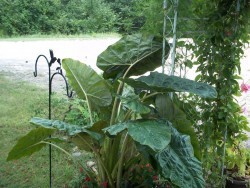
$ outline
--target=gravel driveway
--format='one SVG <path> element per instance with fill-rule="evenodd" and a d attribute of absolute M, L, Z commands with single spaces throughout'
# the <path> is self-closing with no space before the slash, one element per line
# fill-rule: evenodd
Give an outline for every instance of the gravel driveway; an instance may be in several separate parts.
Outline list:
<path fill-rule="evenodd" d="M 83 62 L 89 65 L 98 72 L 101 71 L 95 66 L 96 60 L 98 55 L 103 51 L 110 45 L 116 42 L 120 38 L 107 38 L 105 39 L 82 39 L 60 40 L 54 40 L 32 41 L 0 41 L 0 74 L 6 74 L 10 79 L 17 80 L 22 80 L 30 82 L 42 87 L 47 87 L 48 79 L 48 67 L 46 62 L 41 58 L 38 63 L 38 76 L 35 78 L 33 74 L 36 59 L 38 55 L 43 54 L 49 58 L 49 49 L 53 50 L 55 56 L 62 59 L 65 58 L 72 58 Z M 65 86 L 60 77 L 55 77 L 55 80 L 53 80 L 53 88 L 56 90 L 58 87 Z M 53 72 L 57 67 L 52 67 Z"/>

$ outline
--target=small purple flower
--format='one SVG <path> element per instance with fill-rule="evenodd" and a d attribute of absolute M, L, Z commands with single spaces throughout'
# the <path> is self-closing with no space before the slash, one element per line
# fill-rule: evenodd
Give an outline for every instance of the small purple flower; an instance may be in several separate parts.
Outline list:
<path fill-rule="evenodd" d="M 242 110 L 242 114 L 243 113 L 247 116 L 248 115 L 248 111 L 246 106 L 243 106 Z"/>

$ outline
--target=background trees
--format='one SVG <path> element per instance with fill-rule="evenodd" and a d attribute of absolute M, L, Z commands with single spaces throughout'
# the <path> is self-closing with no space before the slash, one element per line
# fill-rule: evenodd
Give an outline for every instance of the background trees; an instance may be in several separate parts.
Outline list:
<path fill-rule="evenodd" d="M 117 30 L 115 26 L 119 19 L 117 13 L 112 9 L 110 4 L 102 0 L 76 0 L 72 1 L 64 0 L 53 0 L 49 1 L 45 0 L 21 0 L 5 1 L 5 0 L 0 2 L 0 35 L 15 35 L 38 34 L 36 33 L 45 34 L 57 33 L 66 34 L 74 34 L 96 32 L 113 32 Z"/>

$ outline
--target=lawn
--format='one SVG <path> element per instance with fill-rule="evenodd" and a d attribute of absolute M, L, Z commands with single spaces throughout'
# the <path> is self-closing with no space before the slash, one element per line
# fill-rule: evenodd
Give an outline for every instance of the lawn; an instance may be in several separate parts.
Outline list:
<path fill-rule="evenodd" d="M 0 187 L 9 188 L 22 188 L 27 187 L 32 188 L 45 187 L 49 187 L 49 152 L 47 147 L 43 149 L 30 157 L 27 157 L 20 160 L 7 162 L 6 160 L 8 153 L 20 137 L 28 133 L 34 126 L 29 124 L 29 119 L 34 116 L 47 117 L 48 102 L 47 95 L 47 91 L 29 84 L 22 81 L 15 81 L 11 79 L 14 75 L 2 71 L 0 74 L 0 131 L 0 162 L 1 166 L 0 171 Z M 53 149 L 52 155 L 53 157 L 52 165 L 53 175 L 53 187 L 71 187 L 78 178 L 79 176 L 79 167 L 68 156 L 57 150 Z M 53 118 L 59 119 L 63 117 L 64 113 L 67 109 L 67 99 L 56 96 L 52 98 L 53 113 L 52 111 Z M 72 147 L 64 143 L 60 145 L 72 154 Z"/>

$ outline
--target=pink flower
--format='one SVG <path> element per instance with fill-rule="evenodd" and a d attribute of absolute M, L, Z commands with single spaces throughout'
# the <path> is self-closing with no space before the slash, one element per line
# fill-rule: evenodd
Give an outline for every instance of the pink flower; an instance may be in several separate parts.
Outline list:
<path fill-rule="evenodd" d="M 243 82 L 240 87 L 242 92 L 246 92 L 244 93 L 248 92 L 249 88 L 250 90 L 250 85 L 246 84 Z"/>

